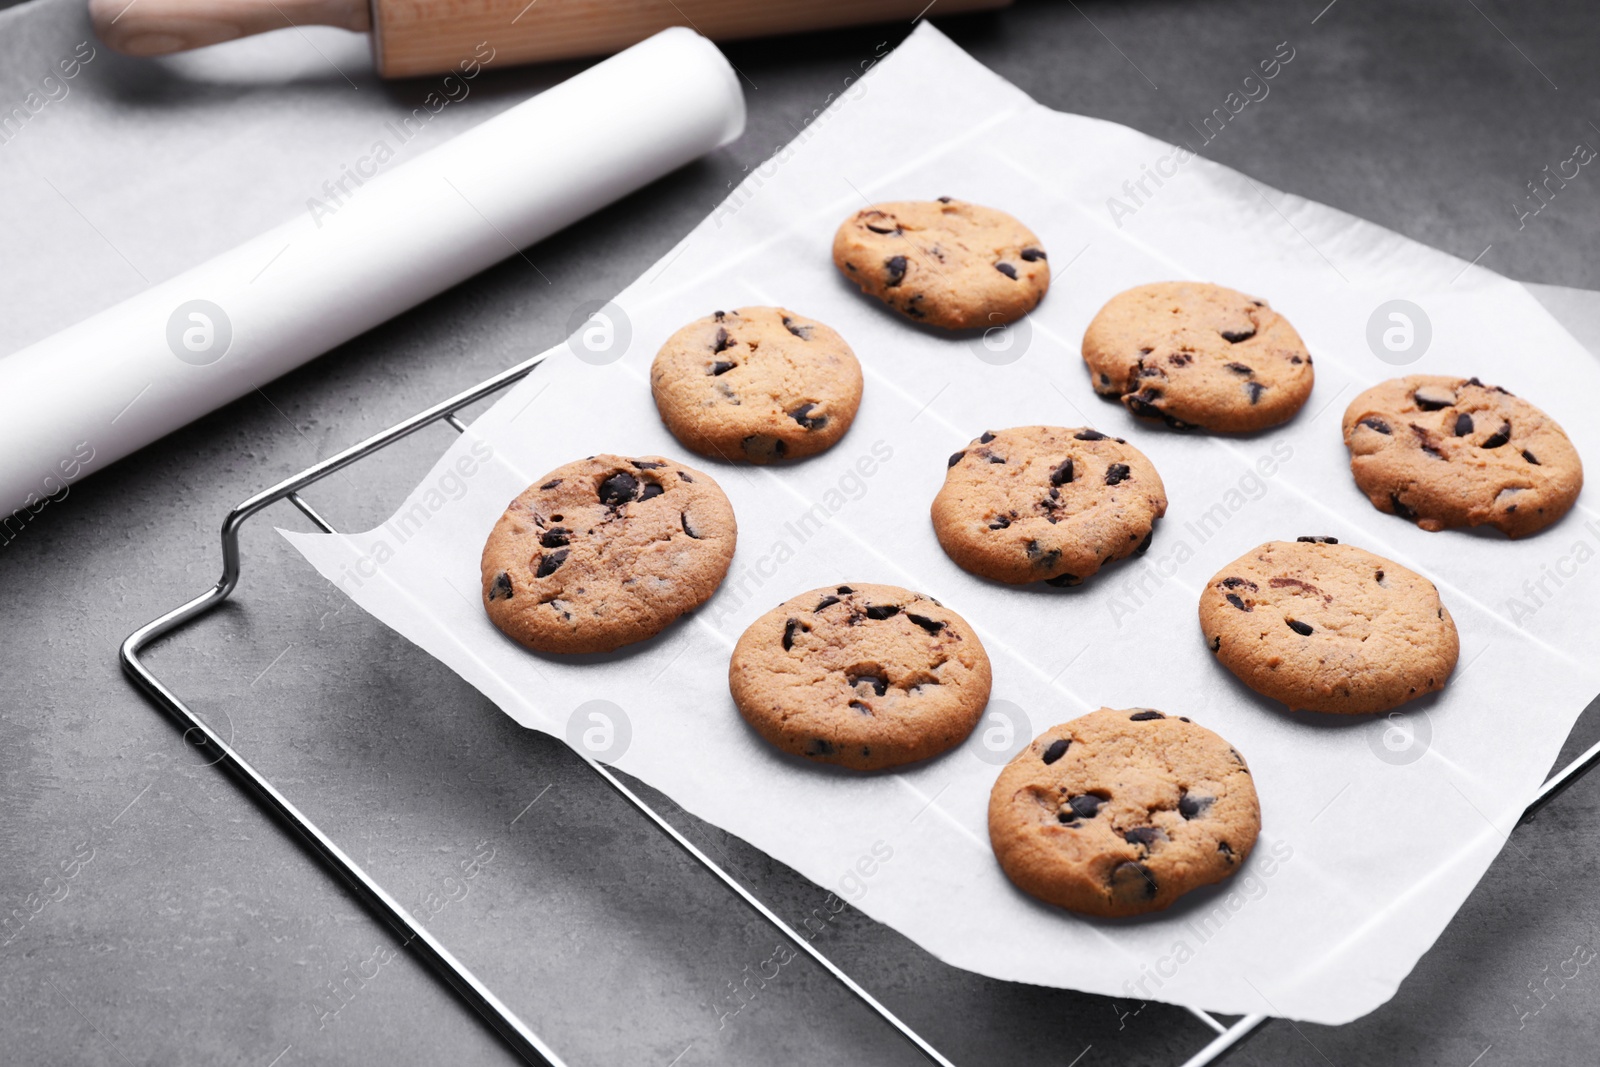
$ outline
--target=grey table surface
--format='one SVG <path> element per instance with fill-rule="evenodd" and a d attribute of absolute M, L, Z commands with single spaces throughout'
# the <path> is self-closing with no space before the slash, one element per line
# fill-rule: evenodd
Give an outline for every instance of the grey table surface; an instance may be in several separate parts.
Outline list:
<path fill-rule="evenodd" d="M 557 341 L 576 303 L 621 289 L 707 213 L 741 173 L 783 143 L 861 59 L 908 30 L 894 25 L 729 47 L 750 82 L 746 137 L 530 250 L 547 282 L 515 258 L 77 486 L 0 550 L 0 910 L 14 918 L 0 933 L 0 1063 L 510 1063 L 511 1053 L 223 776 L 200 762 L 118 671 L 114 649 L 126 633 L 214 581 L 220 516 L 251 492 Z M 458 679 L 346 602 L 285 547 L 270 525 L 306 526 L 286 505 L 245 530 L 246 576 L 234 603 L 156 650 L 156 669 L 482 976 L 572 1064 L 917 1063 L 915 1052 L 816 966 L 799 958 L 747 999 L 731 999 L 781 939 L 551 739 L 521 729 Z M 1600 177 L 1583 170 L 1535 217 L 1518 219 L 1529 183 L 1584 141 L 1600 145 L 1596 16 L 1589 4 L 1495 0 L 1085 3 L 1024 3 L 1003 14 L 938 21 L 963 47 L 1044 102 L 1178 140 L 1283 39 L 1298 51 L 1270 98 L 1205 151 L 1266 183 L 1331 204 L 1525 281 L 1600 289 Z M 1590 1064 L 1600 1043 L 1600 974 L 1555 977 L 1597 945 L 1600 780 L 1586 780 L 1514 833 L 1495 865 L 1390 1004 L 1343 1028 L 1272 1022 L 1231 1055 L 1238 1064 Z M 652 794 L 677 825 L 793 923 L 822 914 L 814 942 L 958 1064 L 1178 1064 L 1212 1035 L 1181 1009 L 993 981 L 947 967 L 791 871 Z M 54 173 L 63 199 L 92 204 L 124 174 L 105 140 L 50 139 L 33 129 L 0 149 L 6 349 L 28 341 L 259 228 L 249 210 L 217 215 L 194 240 L 137 234 L 137 212 L 85 209 L 131 262 L 62 253 L 21 191 L 35 173 Z M 335 77 L 308 55 L 305 74 L 282 83 L 209 89 L 210 106 L 340 112 L 412 107 L 426 83 L 381 86 L 355 68 Z M 450 432 L 439 427 L 311 493 L 341 528 L 371 526 L 413 485 Z M 182 84 L 106 54 L 83 76 L 86 97 L 119 101 L 102 130 L 157 137 L 198 106 Z M 0 104 L 20 98 L 58 45 L 83 38 L 82 11 L 58 0 L 33 0 L 0 15 Z M 241 197 L 272 185 L 273 149 L 172 165 L 171 181 L 237 182 Z M 1590 295 L 1543 287 L 1537 294 L 1597 352 L 1600 316 Z M 485 96 L 507 103 L 573 67 L 484 74 Z M 1564 760 L 1600 738 L 1593 706 L 1567 742 Z"/>

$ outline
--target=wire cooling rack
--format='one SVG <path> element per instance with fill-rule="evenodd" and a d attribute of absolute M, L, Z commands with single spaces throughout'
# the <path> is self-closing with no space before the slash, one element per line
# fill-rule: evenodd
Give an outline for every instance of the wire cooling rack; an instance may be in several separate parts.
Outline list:
<path fill-rule="evenodd" d="M 247 520 L 274 504 L 287 499 L 324 533 L 338 532 L 300 495 L 300 491 L 433 423 L 445 422 L 461 433 L 467 429 L 457 412 L 530 375 L 545 360 L 543 354 L 518 364 L 248 498 L 228 512 L 221 529 L 222 575 L 213 587 L 135 630 L 120 646 L 120 660 L 127 675 L 184 730 L 184 738 L 230 774 L 254 801 L 306 847 L 381 921 L 527 1062 L 546 1067 L 565 1067 L 562 1058 L 358 864 L 267 779 L 205 723 L 143 663 L 141 656 L 152 644 L 214 610 L 234 593 L 241 571 L 239 531 Z M 932 1063 L 954 1067 L 942 1054 L 778 916 L 737 879 L 724 870 L 602 764 L 578 752 L 590 769 L 744 902 L 910 1042 Z M 1180 1066 L 1199 1067 L 1214 1063 L 1270 1017 L 1265 1014 L 1247 1014 L 1228 1025 L 1203 1009 L 1187 1009 L 1218 1035 Z M 1524 812 L 1524 820 L 1600 762 L 1599 742 L 1548 779 Z"/>

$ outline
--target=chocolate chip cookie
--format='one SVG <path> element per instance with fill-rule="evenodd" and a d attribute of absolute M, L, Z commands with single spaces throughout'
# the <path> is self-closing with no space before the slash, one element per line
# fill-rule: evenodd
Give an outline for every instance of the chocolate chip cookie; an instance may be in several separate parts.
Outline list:
<path fill-rule="evenodd" d="M 1260 812 L 1253 780 L 1243 758 L 1223 738 L 1186 718 L 1142 708 L 1116 710 L 1104 708 L 1045 731 L 1003 769 L 990 794 L 989 827 L 992 848 L 1009 880 L 1035 898 L 1093 917 L 1124 917 L 1166 909 L 1187 891 L 1226 879 L 1244 864 L 1260 831 Z"/>
<path fill-rule="evenodd" d="M 896 586 L 854 583 L 820 588 L 793 598 L 756 620 L 738 640 L 729 665 L 729 687 L 740 713 L 761 736 L 784 752 L 859 770 L 881 769 L 933 757 L 961 743 L 980 719 L 990 693 L 992 668 L 981 642 L 963 618 L 931 598 Z"/>
<path fill-rule="evenodd" d="M 678 330 L 659 350 L 651 370 L 652 393 L 664 424 L 684 446 L 702 455 L 761 464 L 813 455 L 831 447 L 847 432 L 861 401 L 863 382 L 860 364 L 844 339 L 830 327 L 782 308 L 748 307 L 729 312 L 717 311 Z"/>
<path fill-rule="evenodd" d="M 1218 285 L 1189 282 L 1168 282 L 1139 286 L 1117 295 L 1100 310 L 1086 331 L 1081 349 L 1097 393 L 1118 397 L 1135 416 L 1160 419 L 1173 428 L 1249 433 L 1286 422 L 1300 410 L 1313 388 L 1312 358 L 1293 326 L 1261 300 Z"/>
<path fill-rule="evenodd" d="M 832 249 L 836 267 L 861 290 L 916 321 L 948 329 L 989 328 L 1015 321 L 1036 307 L 1049 287 L 1050 273 L 1046 254 L 1038 238 L 1011 215 L 991 208 L 943 197 L 937 200 L 881 203 L 856 213 L 838 228 Z"/>
<path fill-rule="evenodd" d="M 937 538 L 949 557 L 965 570 L 1000 582 L 1020 584 L 1042 580 L 1057 585 L 1077 585 L 1109 562 L 1143 552 L 1151 543 L 1154 522 L 1166 512 L 1167 500 L 1162 481 L 1147 457 L 1125 441 L 1090 429 L 1031 426 L 985 433 L 949 458 L 945 482 L 932 504 L 932 519 Z"/>
<path fill-rule="evenodd" d="M 1355 481 L 1376 508 L 1414 522 L 1429 532 L 1451 527 L 1492 525 L 1513 539 L 1535 533 L 1558 521 L 1573 506 L 1583 483 L 1581 458 L 1560 426 L 1540 409 L 1497 386 L 1486 386 L 1476 378 L 1417 375 L 1388 380 L 1360 394 L 1344 413 L 1343 432 Z"/>
<path fill-rule="evenodd" d="M 490 533 L 481 559 L 482 591 L 487 615 L 500 630 L 528 648 L 547 653 L 605 652 L 653 636 L 710 597 L 726 573 L 735 550 L 736 526 L 732 508 L 719 486 L 708 475 L 659 456 L 632 458 L 601 454 L 556 468 L 512 501 Z"/>
<path fill-rule="evenodd" d="M 1239 558 L 1214 575 L 1198 604 L 1202 632 L 1216 658 L 1252 690 L 1295 709 L 1351 714 L 1383 712 L 1420 695 L 1442 689 L 1457 661 L 1460 641 L 1452 618 L 1430 580 L 1385 558 L 1327 537 L 1302 537 L 1296 542 L 1269 541 Z"/>

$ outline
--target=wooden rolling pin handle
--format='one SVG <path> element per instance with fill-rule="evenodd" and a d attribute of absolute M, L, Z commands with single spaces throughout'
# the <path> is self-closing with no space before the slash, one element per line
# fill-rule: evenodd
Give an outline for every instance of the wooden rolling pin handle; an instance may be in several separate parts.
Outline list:
<path fill-rule="evenodd" d="M 369 31 L 371 22 L 367 0 L 89 0 L 89 9 L 96 33 L 105 44 L 121 53 L 143 57 L 170 54 L 276 29 L 309 24 L 334 26 L 357 32 Z"/>

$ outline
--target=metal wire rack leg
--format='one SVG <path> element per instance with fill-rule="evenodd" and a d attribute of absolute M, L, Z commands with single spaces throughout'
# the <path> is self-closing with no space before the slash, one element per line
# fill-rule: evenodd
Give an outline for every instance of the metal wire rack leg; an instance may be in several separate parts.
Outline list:
<path fill-rule="evenodd" d="M 233 776 L 262 808 L 286 827 L 382 921 L 503 1038 L 525 1060 L 540 1067 L 565 1067 L 564 1062 L 541 1038 L 317 826 L 164 685 L 140 658 L 153 643 L 219 606 L 237 587 L 241 566 L 239 531 L 245 521 L 274 503 L 287 499 L 324 533 L 338 532 L 299 494 L 302 489 L 435 422 L 445 422 L 461 433 L 468 429 L 456 412 L 528 376 L 545 358 L 543 354 L 516 365 L 248 498 L 229 513 L 221 526 L 223 573 L 214 587 L 134 631 L 119 648 L 123 670 L 186 731 L 184 736 Z M 953 1067 L 949 1060 L 779 917 L 737 879 L 722 868 L 603 765 L 584 756 L 589 768 L 755 911 L 895 1029 L 932 1063 Z M 1270 1017 L 1263 1014 L 1246 1015 L 1228 1027 L 1204 1010 L 1187 1009 L 1219 1035 L 1181 1066 L 1203 1067 L 1216 1061 Z M 1599 742 L 1546 782 L 1524 813 L 1524 820 L 1600 761 Z"/>

